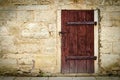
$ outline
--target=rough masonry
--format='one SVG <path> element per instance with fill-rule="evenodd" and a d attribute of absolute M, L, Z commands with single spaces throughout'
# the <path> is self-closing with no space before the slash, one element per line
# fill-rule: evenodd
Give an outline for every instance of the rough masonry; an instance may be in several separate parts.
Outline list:
<path fill-rule="evenodd" d="M 98 63 L 97 61 L 98 68 L 97 75 L 101 74 L 102 75 L 120 75 L 120 63 L 120 0 L 0 0 L 0 74 L 3 75 L 23 75 L 27 73 L 33 76 L 43 75 L 48 74 L 60 73 L 61 71 L 61 63 L 60 65 L 61 57 L 61 53 L 59 53 L 61 44 L 60 43 L 61 37 L 59 33 L 61 26 L 59 26 L 60 22 L 60 11 L 63 9 L 73 9 L 77 10 L 86 9 L 98 9 L 99 11 L 99 22 L 97 28 L 98 26 Z"/>

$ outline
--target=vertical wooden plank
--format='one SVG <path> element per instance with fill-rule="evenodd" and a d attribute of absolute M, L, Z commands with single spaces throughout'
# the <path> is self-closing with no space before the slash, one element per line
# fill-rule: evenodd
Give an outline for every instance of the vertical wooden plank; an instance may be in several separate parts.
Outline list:
<path fill-rule="evenodd" d="M 91 43 L 93 39 L 93 37 L 91 36 L 94 36 L 90 34 L 93 34 L 92 29 L 94 27 L 90 26 L 87 26 L 87 45 L 86 43 L 87 47 L 86 48 L 87 56 L 95 56 L 93 55 L 94 51 L 91 49 L 94 48 L 93 44 Z M 87 66 L 86 64 L 87 68 L 87 72 L 89 73 L 93 73 L 94 71 L 94 60 L 87 60 Z"/>
<path fill-rule="evenodd" d="M 62 54 L 61 58 L 62 56 L 61 65 L 62 69 L 61 67 L 62 71 L 62 73 L 69 73 L 69 61 L 66 61 L 66 56 L 70 53 L 68 52 L 69 50 L 68 44 L 69 42 L 67 36 L 68 38 L 68 34 L 61 34 L 62 37 L 61 42 L 61 50 Z M 62 32 L 67 32 L 68 31 L 68 27 L 66 27 L 67 18 L 68 16 L 68 12 L 64 10 L 63 10 L 61 14 L 61 19 L 62 17 L 61 21 L 62 19 L 61 24 L 62 28 L 61 29 Z"/>
<path fill-rule="evenodd" d="M 85 38 L 86 34 L 86 29 L 85 25 L 79 25 L 77 28 L 77 49 L 78 47 L 77 52 L 77 56 L 85 56 L 86 52 L 86 49 L 85 51 L 86 47 L 86 36 Z M 77 60 L 77 66 L 78 68 L 77 69 L 78 73 L 82 73 L 86 72 L 86 60 Z M 81 21 L 85 21 L 85 11 L 78 11 L 78 19 L 76 20 L 83 22 Z"/>
<path fill-rule="evenodd" d="M 76 48 L 77 50 L 77 34 L 76 30 L 77 30 L 75 26 L 74 28 L 72 24 L 70 27 L 69 25 L 69 56 L 75 56 L 77 52 Z M 77 18 L 76 11 L 71 11 L 73 10 L 69 11 L 69 21 L 68 19 L 69 23 L 71 21 L 76 21 Z M 76 71 L 76 64 L 75 60 L 70 60 L 70 73 L 75 73 Z"/>
<path fill-rule="evenodd" d="M 87 45 L 86 43 L 87 47 L 86 48 L 87 56 L 94 56 L 94 25 L 86 25 L 87 31 L 87 37 L 86 35 Z M 93 73 L 94 71 L 94 60 L 87 60 L 87 66 L 86 64 L 87 68 L 87 72 L 89 73 Z M 94 21 L 94 11 L 92 10 L 90 11 L 86 11 L 86 21 Z"/>

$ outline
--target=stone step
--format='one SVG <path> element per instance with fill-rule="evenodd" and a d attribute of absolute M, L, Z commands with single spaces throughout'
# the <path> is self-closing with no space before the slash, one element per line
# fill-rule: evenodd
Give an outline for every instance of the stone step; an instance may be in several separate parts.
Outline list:
<path fill-rule="evenodd" d="M 120 80 L 120 79 L 119 75 L 118 77 L 0 77 L 0 80 Z"/>

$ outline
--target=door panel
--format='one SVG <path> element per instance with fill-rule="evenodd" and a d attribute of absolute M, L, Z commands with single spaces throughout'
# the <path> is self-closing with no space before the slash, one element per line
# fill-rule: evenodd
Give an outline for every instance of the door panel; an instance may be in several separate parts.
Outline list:
<path fill-rule="evenodd" d="M 62 66 L 61 64 L 62 69 L 62 73 L 93 73 L 94 71 L 94 58 L 95 60 L 94 53 L 94 25 L 90 23 L 93 22 L 94 20 L 94 11 L 92 10 L 62 10 L 61 18 L 62 22 L 61 20 L 62 24 L 61 22 L 62 27 L 61 32 L 62 37 L 61 42 L 62 62 Z M 87 23 L 88 21 L 89 23 Z"/>

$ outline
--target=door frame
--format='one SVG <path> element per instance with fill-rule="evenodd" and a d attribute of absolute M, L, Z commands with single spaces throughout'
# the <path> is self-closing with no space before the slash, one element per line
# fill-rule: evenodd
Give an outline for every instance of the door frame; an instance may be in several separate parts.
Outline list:
<path fill-rule="evenodd" d="M 57 68 L 59 73 L 61 73 L 61 67 L 62 69 L 61 64 L 61 58 L 62 60 L 61 56 L 62 52 L 61 51 L 61 35 L 59 35 L 59 32 L 61 32 L 61 26 L 62 28 L 61 23 L 61 14 L 62 10 L 65 10 L 63 9 L 59 10 L 57 12 L 57 25 L 56 23 L 57 27 L 57 43 L 58 41 L 57 46 L 57 61 L 56 59 L 57 63 L 56 61 L 57 65 Z M 98 55 L 99 51 L 98 46 L 98 37 L 99 39 L 98 34 L 98 26 L 99 28 L 98 21 L 98 11 L 96 8 L 94 11 L 94 21 L 98 22 L 97 23 L 97 25 L 94 25 L 94 56 L 97 56 L 97 58 L 98 59 L 94 60 L 94 72 L 95 74 L 98 73 L 98 64 L 99 66 L 98 60 L 99 56 Z M 91 10 L 89 9 L 82 9 L 85 10 Z M 67 10 L 71 10 L 71 9 L 66 9 Z M 77 10 L 76 9 L 72 9 L 73 10 Z M 78 10 L 79 10 L 81 9 L 77 9 Z"/>

